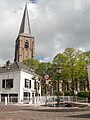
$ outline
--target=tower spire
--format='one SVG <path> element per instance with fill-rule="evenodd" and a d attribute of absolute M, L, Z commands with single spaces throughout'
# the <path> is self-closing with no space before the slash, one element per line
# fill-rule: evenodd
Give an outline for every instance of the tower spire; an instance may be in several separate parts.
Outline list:
<path fill-rule="evenodd" d="M 14 61 L 22 62 L 24 60 L 29 58 L 33 58 L 35 55 L 34 50 L 35 52 L 34 48 L 35 50 L 35 40 L 34 36 L 31 35 L 30 27 L 29 18 L 27 6 L 27 0 L 26 3 L 23 16 L 19 32 L 19 34 L 16 40 L 15 51 L 15 57 Z"/>
<path fill-rule="evenodd" d="M 30 25 L 29 18 L 27 4 L 27 0 L 26 3 L 23 16 L 20 28 L 19 33 L 19 34 L 26 33 L 24 34 L 29 34 L 30 35 L 31 34 Z"/>

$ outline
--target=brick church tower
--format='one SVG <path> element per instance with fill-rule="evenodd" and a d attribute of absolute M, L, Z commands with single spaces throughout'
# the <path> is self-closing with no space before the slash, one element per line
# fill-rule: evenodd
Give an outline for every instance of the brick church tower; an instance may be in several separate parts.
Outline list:
<path fill-rule="evenodd" d="M 35 42 L 34 38 L 31 34 L 30 25 L 28 11 L 27 7 L 27 3 L 26 3 L 23 16 L 19 32 L 19 34 L 16 40 L 15 51 L 15 57 L 14 61 L 22 62 L 24 60 L 29 58 L 33 58 L 35 54 L 34 51 L 35 53 Z"/>

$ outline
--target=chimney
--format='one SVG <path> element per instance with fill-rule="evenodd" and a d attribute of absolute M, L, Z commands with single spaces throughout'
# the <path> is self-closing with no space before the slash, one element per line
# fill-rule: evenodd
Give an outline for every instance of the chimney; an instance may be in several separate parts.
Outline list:
<path fill-rule="evenodd" d="M 10 65 L 10 61 L 9 59 L 6 63 L 6 67 L 9 67 Z"/>

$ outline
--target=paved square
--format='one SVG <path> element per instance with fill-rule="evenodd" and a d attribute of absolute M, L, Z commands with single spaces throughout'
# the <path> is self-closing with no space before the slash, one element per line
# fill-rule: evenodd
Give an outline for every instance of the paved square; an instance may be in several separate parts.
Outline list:
<path fill-rule="evenodd" d="M 41 106 L 43 107 L 37 106 L 38 107 L 30 106 L 18 106 L 12 105 L 8 106 L 10 105 L 4 106 L 5 105 L 0 105 L 0 120 L 89 120 L 90 118 L 90 108 L 86 109 L 88 108 L 83 109 L 73 108 L 52 108 Z"/>

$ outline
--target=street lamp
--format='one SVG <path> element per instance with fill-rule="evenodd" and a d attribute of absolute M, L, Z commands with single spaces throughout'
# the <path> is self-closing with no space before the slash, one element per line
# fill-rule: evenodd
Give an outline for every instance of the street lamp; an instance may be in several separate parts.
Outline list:
<path fill-rule="evenodd" d="M 56 69 L 56 70 L 58 77 L 58 94 L 57 103 L 57 107 L 59 107 L 59 93 L 60 95 L 59 87 L 59 83 L 61 71 L 61 67 L 58 66 Z"/>

